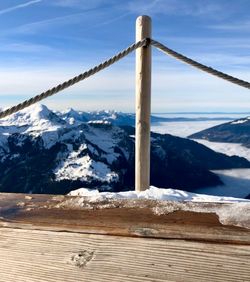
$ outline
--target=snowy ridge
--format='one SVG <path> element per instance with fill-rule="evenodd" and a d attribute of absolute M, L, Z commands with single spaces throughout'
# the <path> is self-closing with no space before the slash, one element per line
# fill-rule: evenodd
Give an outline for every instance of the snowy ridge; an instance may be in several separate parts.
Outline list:
<path fill-rule="evenodd" d="M 96 201 L 108 199 L 149 199 L 156 200 L 175 201 L 186 202 L 184 201 L 199 202 L 217 202 L 224 203 L 245 202 L 250 203 L 250 200 L 243 199 L 231 197 L 215 196 L 186 192 L 181 190 L 173 189 L 163 189 L 152 186 L 151 185 L 150 189 L 141 192 L 131 191 L 115 193 L 109 192 L 100 192 L 97 190 L 91 190 L 86 188 L 82 188 L 72 191 L 67 195 L 72 196 L 78 196 L 89 197 L 89 201 Z"/>
<path fill-rule="evenodd" d="M 224 123 L 211 127 L 205 129 L 190 135 L 187 137 L 194 139 L 200 139 L 207 140 L 212 142 L 216 142 L 233 143 L 241 144 L 246 147 L 250 147 L 250 117 L 246 117 L 244 118 L 237 119 L 235 120 L 230 122 Z"/>
<path fill-rule="evenodd" d="M 250 119 L 250 117 L 247 117 L 243 119 L 234 120 L 236 121 L 231 122 L 231 124 L 240 124 L 248 122 Z"/>
<path fill-rule="evenodd" d="M 11 115 L 10 116 L 0 120 L 0 124 L 3 125 L 9 125 L 24 126 L 31 125 L 35 128 L 33 129 L 41 130 L 45 129 L 45 125 L 51 125 L 49 126 L 60 125 L 65 124 L 65 122 L 54 113 L 50 110 L 44 105 L 40 104 L 36 104 L 18 112 Z"/>
<path fill-rule="evenodd" d="M 77 111 L 72 109 L 71 109 L 61 112 L 56 112 L 58 116 L 67 122 L 71 124 L 78 124 L 84 122 L 97 123 L 101 123 L 117 125 L 134 125 L 135 123 L 135 115 L 126 113 L 119 112 L 112 110 L 107 110 L 88 112 Z"/>
<path fill-rule="evenodd" d="M 2 136 L 16 133 L 33 136 L 35 137 L 39 136 L 43 139 L 44 145 L 47 149 L 53 146 L 58 138 L 58 130 L 65 125 L 65 121 L 64 121 L 45 106 L 40 104 L 36 104 L 38 105 L 31 106 L 24 110 L 18 112 L 6 118 L 0 120 L 0 133 Z M 1 138 L 0 142 L 4 144 L 5 140 Z"/>
<path fill-rule="evenodd" d="M 112 110 L 106 110 L 89 112 L 77 111 L 73 109 L 69 109 L 61 112 L 56 112 L 56 114 L 66 121 L 71 124 L 76 124 L 80 123 L 84 121 L 99 122 L 108 122 L 114 125 L 122 126 L 123 125 L 128 125 L 135 126 L 135 114 L 131 113 L 124 113 Z M 214 117 L 203 117 L 197 116 L 189 118 L 190 117 L 172 117 L 170 116 L 166 117 L 159 115 L 155 114 L 151 116 L 151 123 L 156 125 L 163 122 L 173 123 L 174 122 L 178 122 L 178 123 L 199 121 L 200 122 L 205 121 L 209 121 L 213 122 L 233 120 L 233 118 L 227 117 L 221 117 L 221 116 L 213 118 Z"/>

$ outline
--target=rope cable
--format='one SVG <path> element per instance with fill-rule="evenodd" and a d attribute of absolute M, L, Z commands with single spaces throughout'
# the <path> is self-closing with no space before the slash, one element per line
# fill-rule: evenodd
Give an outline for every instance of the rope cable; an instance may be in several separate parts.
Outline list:
<path fill-rule="evenodd" d="M 0 113 L 0 119 L 10 115 L 32 105 L 63 90 L 89 77 L 110 66 L 116 62 L 123 58 L 138 48 L 142 47 L 146 47 L 152 45 L 166 54 L 171 56 L 181 61 L 199 69 L 203 71 L 230 82 L 245 88 L 250 89 L 250 83 L 209 67 L 191 59 L 179 53 L 152 39 L 144 38 L 144 39 L 134 44 L 123 50 L 117 54 L 96 66 L 83 73 L 68 80 L 48 90 L 10 108 L 1 112 Z"/>
<path fill-rule="evenodd" d="M 246 81 L 237 78 L 224 73 L 202 64 L 187 57 L 179 53 L 178 53 L 155 40 L 151 40 L 151 44 L 155 47 L 168 55 L 170 55 L 175 58 L 190 65 L 215 76 L 228 81 L 237 85 L 250 89 L 250 83 Z"/>
<path fill-rule="evenodd" d="M 149 40 L 146 38 L 134 44 L 123 50 L 117 54 L 96 66 L 83 73 L 68 80 L 46 91 L 31 98 L 8 109 L 1 112 L 0 113 L 0 119 L 10 115 L 38 102 L 59 92 L 85 79 L 112 65 L 113 64 L 126 56 L 135 50 L 140 47 L 148 46 L 148 44 L 150 44 Z"/>

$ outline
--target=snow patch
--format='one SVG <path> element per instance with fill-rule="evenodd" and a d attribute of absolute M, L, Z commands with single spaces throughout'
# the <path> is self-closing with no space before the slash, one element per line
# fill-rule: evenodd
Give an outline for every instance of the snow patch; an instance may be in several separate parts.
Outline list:
<path fill-rule="evenodd" d="M 86 131 L 85 134 L 86 138 L 90 143 L 95 144 L 99 148 L 106 153 L 104 157 L 105 157 L 108 163 L 112 164 L 119 156 L 120 155 L 114 152 L 114 147 L 120 142 L 121 138 L 119 135 L 122 131 L 118 128 L 114 128 L 114 129 L 110 128 L 105 131 L 101 128 L 95 128 L 93 124 L 93 127 L 91 127 L 91 131 Z"/>
<path fill-rule="evenodd" d="M 111 125 L 111 122 L 110 122 L 106 120 L 96 120 L 92 121 L 88 121 L 88 124 L 102 124 Z"/>
<path fill-rule="evenodd" d="M 67 195 L 72 196 L 80 196 L 89 197 L 91 201 L 95 201 L 109 199 L 146 199 L 157 200 L 170 201 L 187 202 L 185 201 L 192 202 L 216 202 L 225 203 L 242 202 L 246 202 L 250 203 L 250 200 L 247 200 L 238 198 L 218 196 L 213 196 L 202 194 L 192 193 L 180 190 L 174 189 L 170 189 L 159 188 L 152 186 L 148 190 L 140 192 L 132 191 L 114 193 L 112 192 L 100 192 L 97 190 L 91 190 L 86 188 L 82 188 L 72 191 Z"/>
<path fill-rule="evenodd" d="M 130 199 L 130 201 L 123 202 L 119 202 L 119 205 L 129 207 L 134 207 L 135 205 L 139 205 L 144 208 L 150 208 L 154 214 L 159 216 L 171 213 L 178 210 L 201 213 L 213 213 L 217 214 L 219 221 L 224 225 L 237 226 L 246 228 L 250 228 L 249 224 L 250 202 L 249 200 L 240 199 L 229 197 L 219 197 L 186 192 L 184 191 L 173 189 L 162 189 L 151 186 L 148 190 L 141 192 L 132 191 L 115 193 L 105 192 L 100 192 L 97 190 L 91 190 L 84 188 L 72 191 L 67 195 L 72 196 L 84 196 L 80 197 L 70 198 L 60 205 L 78 208 L 84 208 L 91 209 L 93 208 L 92 204 L 98 204 L 98 209 L 112 208 L 116 208 L 118 203 L 114 200 L 123 200 Z M 139 199 L 145 199 L 156 200 L 148 206 L 149 202 L 134 202 Z M 224 205 L 216 204 L 214 203 L 225 203 Z M 198 205 L 201 201 L 204 205 Z M 225 204 L 230 202 L 230 205 Z"/>
<path fill-rule="evenodd" d="M 98 180 L 102 182 L 114 182 L 118 181 L 119 177 L 116 173 L 111 171 L 109 167 L 104 163 L 96 161 L 90 158 L 89 154 L 82 156 L 83 151 L 87 148 L 86 144 L 82 144 L 77 151 L 73 151 L 72 145 L 67 147 L 69 151 L 71 151 L 67 157 L 60 161 L 57 167 L 54 171 L 55 177 L 57 181 L 64 180 L 77 180 L 88 181 L 89 179 L 93 179 Z M 62 157 L 61 153 L 58 159 L 62 159 L 63 155 Z"/>
<path fill-rule="evenodd" d="M 237 120 L 230 123 L 232 124 L 240 124 L 244 123 L 248 121 L 248 119 L 240 119 L 242 120 Z"/>
<path fill-rule="evenodd" d="M 148 190 L 141 192 L 132 191 L 115 193 L 105 192 L 100 192 L 97 190 L 91 190 L 84 188 L 72 191 L 67 195 L 72 196 L 82 196 L 78 197 L 70 198 L 57 207 L 65 206 L 69 206 L 77 208 L 84 208 L 91 209 L 93 208 L 92 204 L 97 204 L 99 209 L 112 208 L 117 208 L 117 205 L 125 207 L 133 207 L 138 205 L 142 208 L 150 208 L 154 214 L 159 216 L 171 213 L 179 210 L 200 213 L 213 213 L 217 214 L 219 221 L 224 225 L 232 225 L 242 227 L 249 228 L 250 201 L 247 200 L 229 197 L 219 197 L 186 192 L 184 191 L 173 189 L 162 189 L 151 186 Z M 151 203 L 142 201 L 136 202 L 139 199 L 145 199 L 154 200 Z M 220 203 L 225 203 L 224 205 L 220 205 Z M 130 201 L 126 201 L 124 200 L 130 199 Z M 230 205 L 225 204 L 230 202 Z M 204 204 L 199 205 L 200 202 Z"/>

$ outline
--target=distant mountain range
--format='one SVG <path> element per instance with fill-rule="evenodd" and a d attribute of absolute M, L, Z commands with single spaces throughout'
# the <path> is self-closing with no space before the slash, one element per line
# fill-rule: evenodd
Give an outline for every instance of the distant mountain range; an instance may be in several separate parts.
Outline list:
<path fill-rule="evenodd" d="M 214 142 L 220 142 L 239 143 L 247 147 L 250 147 L 250 117 L 246 117 L 229 122 L 218 125 L 196 133 L 189 136 L 189 138 L 198 139 L 203 139 Z"/>
<path fill-rule="evenodd" d="M 111 191 L 118 191 L 133 189 L 134 185 L 134 127 L 130 126 L 134 121 L 134 115 L 107 111 L 89 113 L 76 111 L 72 109 L 65 112 L 53 112 L 43 105 L 37 105 L 19 112 L 7 118 L 0 120 L 0 191 L 11 192 L 42 193 L 65 194 L 74 189 L 82 187 Z M 177 188 L 189 191 L 197 188 L 222 184 L 218 176 L 209 171 L 213 169 L 249 168 L 250 164 L 246 159 L 235 156 L 231 157 L 215 152 L 208 148 L 191 140 L 172 136 L 151 133 L 151 185 L 169 188 Z"/>
<path fill-rule="evenodd" d="M 113 124 L 118 126 L 125 125 L 135 126 L 135 114 L 118 112 L 116 111 L 103 111 L 87 112 L 77 111 L 73 109 L 70 109 L 64 112 L 56 112 L 57 115 L 71 124 L 74 124 L 78 122 L 99 121 L 103 122 L 104 121 L 109 122 Z M 151 123 L 172 122 L 205 121 L 221 120 L 224 121 L 228 120 L 232 120 L 234 118 L 226 117 L 192 117 L 194 118 L 186 117 L 164 117 L 153 115 L 152 114 L 151 119 Z"/>

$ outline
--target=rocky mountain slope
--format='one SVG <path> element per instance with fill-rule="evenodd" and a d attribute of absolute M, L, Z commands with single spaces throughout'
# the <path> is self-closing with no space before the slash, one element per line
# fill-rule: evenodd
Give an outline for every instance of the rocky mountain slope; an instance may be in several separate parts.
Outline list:
<path fill-rule="evenodd" d="M 189 138 L 198 139 L 203 139 L 214 142 L 220 142 L 239 143 L 247 147 L 250 147 L 250 117 L 245 117 L 247 118 L 243 118 L 229 122 L 218 125 L 207 129 L 196 133 L 189 136 Z"/>
<path fill-rule="evenodd" d="M 64 194 L 81 187 L 92 188 L 98 188 L 103 191 L 119 191 L 134 188 L 134 128 L 130 126 L 116 126 L 106 119 L 97 119 L 89 113 L 88 119 L 83 118 L 82 114 L 73 110 L 69 113 L 57 113 L 53 112 L 43 105 L 36 105 L 0 121 L 0 191 L 10 192 L 43 193 Z M 221 184 L 220 178 L 209 170 L 213 169 L 250 167 L 250 163 L 246 159 L 238 157 L 230 157 L 215 152 L 202 145 L 190 140 L 167 135 L 152 133 L 151 150 L 151 184 L 155 186 L 177 188 L 191 191 L 195 188 Z M 124 114 L 124 119 L 130 116 Z"/>

